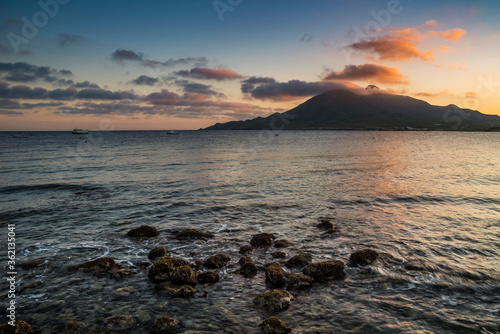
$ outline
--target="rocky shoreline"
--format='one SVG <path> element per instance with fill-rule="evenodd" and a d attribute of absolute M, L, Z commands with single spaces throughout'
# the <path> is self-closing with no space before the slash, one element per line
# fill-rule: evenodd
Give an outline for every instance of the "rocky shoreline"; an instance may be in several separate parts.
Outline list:
<path fill-rule="evenodd" d="M 240 268 L 232 272 L 247 278 L 253 278 L 259 271 L 265 273 L 265 284 L 268 290 L 253 297 L 248 297 L 267 318 L 255 326 L 260 327 L 263 333 L 287 333 L 293 330 L 285 325 L 276 315 L 281 312 L 285 312 L 294 301 L 293 291 L 307 289 L 316 283 L 346 279 L 345 265 L 354 266 L 366 266 L 377 259 L 378 253 L 371 249 L 362 249 L 352 253 L 347 263 L 337 260 L 315 262 L 310 254 L 295 254 L 287 258 L 287 254 L 281 250 L 291 245 L 287 239 L 278 239 L 271 233 L 260 233 L 252 236 L 249 244 L 241 245 L 238 253 L 242 256 L 237 261 Z M 170 252 L 167 246 L 157 246 L 150 250 L 148 257 L 149 261 L 138 262 L 129 266 L 118 263 L 112 257 L 103 257 L 74 266 L 69 269 L 100 277 L 107 276 L 114 280 L 129 280 L 140 271 L 147 269 L 147 277 L 154 290 L 159 293 L 169 295 L 173 298 L 191 298 L 196 295 L 207 297 L 207 289 L 216 284 L 225 284 L 218 271 L 230 269 L 227 265 L 234 259 L 227 254 L 221 253 L 206 257 L 201 256 L 193 262 L 187 261 L 174 252 Z M 138 325 L 135 317 L 130 314 L 119 314 L 107 318 L 99 332 L 108 333 L 129 333 Z M 182 322 L 165 315 L 147 326 L 150 333 L 169 333 L 182 331 Z M 192 229 L 187 229 L 180 231 L 170 231 L 172 237 L 178 240 L 205 240 L 216 237 L 214 234 Z M 161 233 L 153 226 L 142 226 L 128 231 L 127 236 L 140 242 L 156 237 Z M 0 325 L 0 333 L 35 333 L 28 323 L 17 320 L 15 332 L 13 326 L 6 324 Z M 279 260 L 262 265 L 254 262 L 252 255 L 261 250 L 268 250 L 272 247 L 278 249 L 270 255 Z M 64 333 L 86 334 L 92 333 L 87 324 L 76 321 L 67 321 Z M 322 219 L 316 228 L 326 234 L 337 233 L 332 223 Z M 23 264 L 22 269 L 29 270 L 42 263 L 36 260 Z M 119 292 L 126 294 L 126 286 Z"/>

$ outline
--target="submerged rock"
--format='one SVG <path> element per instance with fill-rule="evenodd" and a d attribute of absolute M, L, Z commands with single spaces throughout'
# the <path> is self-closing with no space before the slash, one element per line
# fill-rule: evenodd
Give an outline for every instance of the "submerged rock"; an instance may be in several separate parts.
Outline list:
<path fill-rule="evenodd" d="M 142 261 L 143 262 L 139 262 L 135 263 L 135 266 L 141 269 L 144 269 L 150 266 L 151 264 L 150 262 Z"/>
<path fill-rule="evenodd" d="M 166 247 L 155 247 L 149 252 L 148 257 L 150 259 L 154 259 L 159 258 L 165 256 L 167 256 L 168 251 L 167 251 Z"/>
<path fill-rule="evenodd" d="M 161 282 L 163 283 L 156 284 L 155 287 L 157 290 L 166 292 L 176 297 L 188 297 L 192 296 L 195 292 L 195 288 L 189 285 L 185 285 L 179 286 L 173 285 L 169 282 Z"/>
<path fill-rule="evenodd" d="M 278 312 L 286 310 L 294 299 L 292 295 L 288 292 L 283 290 L 271 290 L 264 293 L 257 295 L 254 299 L 254 303 L 262 310 L 268 312 Z"/>
<path fill-rule="evenodd" d="M 314 281 L 315 280 L 311 277 L 303 274 L 300 274 L 292 273 L 288 275 L 287 280 L 287 287 L 286 285 L 287 290 L 294 290 L 303 289 L 311 286 Z"/>
<path fill-rule="evenodd" d="M 250 278 L 256 275 L 258 271 L 258 269 L 256 265 L 252 262 L 245 262 L 241 267 L 241 269 L 237 272 L 239 273 L 245 277 L 248 278 Z"/>
<path fill-rule="evenodd" d="M 129 276 L 136 274 L 137 273 L 132 270 L 126 269 L 114 269 L 109 272 L 110 278 L 118 279 L 122 279 Z"/>
<path fill-rule="evenodd" d="M 136 320 L 133 316 L 129 315 L 116 315 L 110 317 L 106 319 L 106 326 L 108 330 L 115 331 L 122 331 L 129 330 L 136 325 Z"/>
<path fill-rule="evenodd" d="M 186 230 L 172 232 L 177 239 L 181 240 L 192 239 L 212 238 L 215 235 L 208 233 L 203 232 L 193 229 L 184 229 Z"/>
<path fill-rule="evenodd" d="M 278 263 L 274 262 L 273 262 L 266 267 L 265 276 L 266 274 L 266 283 L 270 286 L 274 288 L 278 288 L 283 287 L 286 285 L 287 281 L 287 273 L 282 269 Z"/>
<path fill-rule="evenodd" d="M 286 257 L 286 253 L 285 253 L 282 251 L 277 251 L 271 254 L 273 258 L 284 258 Z"/>
<path fill-rule="evenodd" d="M 9 323 L 5 323 L 0 325 L 0 333 L 3 334 L 34 334 L 34 332 L 30 325 L 27 322 L 19 320 L 15 320 L 15 326 L 10 325 Z"/>
<path fill-rule="evenodd" d="M 322 219 L 318 225 L 317 224 L 317 228 L 318 228 L 329 231 L 333 232 L 335 229 L 332 223 L 328 220 Z"/>
<path fill-rule="evenodd" d="M 148 278 L 154 283 L 158 283 L 170 280 L 175 268 L 182 266 L 190 265 L 189 261 L 174 258 L 166 256 L 156 260 L 149 270 L 148 273 Z"/>
<path fill-rule="evenodd" d="M 113 260 L 115 259 L 107 257 L 103 257 L 94 260 L 85 262 L 77 267 L 85 273 L 102 274 L 108 274 L 112 272 L 123 268 Z"/>
<path fill-rule="evenodd" d="M 367 265 L 371 263 L 377 259 L 378 258 L 378 254 L 375 250 L 369 249 L 364 249 L 355 252 L 351 254 L 349 259 L 351 264 L 355 266 L 358 265 Z"/>
<path fill-rule="evenodd" d="M 241 266 L 242 265 L 248 262 L 253 262 L 250 256 L 245 256 L 241 258 L 240 259 L 238 262 Z"/>
<path fill-rule="evenodd" d="M 249 245 L 244 245 L 246 246 L 241 246 L 239 252 L 240 254 L 245 255 L 251 252 L 255 249 L 254 247 Z"/>
<path fill-rule="evenodd" d="M 65 333 L 68 334 L 81 334 L 83 331 L 84 333 L 87 326 L 86 324 L 75 321 L 67 321 L 65 325 Z"/>
<path fill-rule="evenodd" d="M 130 230 L 127 234 L 128 237 L 147 238 L 154 237 L 159 235 L 159 233 L 156 228 L 151 226 L 144 225 L 140 227 Z"/>
<path fill-rule="evenodd" d="M 196 278 L 195 274 L 193 270 L 190 266 L 186 265 L 183 265 L 178 267 L 174 269 L 171 279 L 173 284 L 180 285 L 196 285 Z"/>
<path fill-rule="evenodd" d="M 36 260 L 35 260 L 27 262 L 20 264 L 20 267 L 25 270 L 27 270 L 32 269 L 45 262 L 44 260 L 38 259 Z"/>
<path fill-rule="evenodd" d="M 225 266 L 230 260 L 230 257 L 224 254 L 217 254 L 206 259 L 204 263 L 205 267 L 213 269 L 221 268 Z"/>
<path fill-rule="evenodd" d="M 341 279 L 345 278 L 344 263 L 340 261 L 336 260 L 331 260 L 333 261 L 328 261 L 313 263 L 306 266 L 303 270 L 303 274 L 312 277 L 316 281 L 337 279 Z"/>
<path fill-rule="evenodd" d="M 272 241 L 275 239 L 274 235 L 273 235 L 269 233 L 260 233 L 262 234 L 257 234 L 253 236 L 250 242 L 252 246 L 257 247 L 263 247 L 271 245 Z"/>
<path fill-rule="evenodd" d="M 284 239 L 279 239 L 274 242 L 274 247 L 279 248 L 284 248 L 290 246 L 291 244 L 288 240 Z"/>
<path fill-rule="evenodd" d="M 302 268 L 312 262 L 312 256 L 308 254 L 298 254 L 289 259 L 285 264 L 287 267 L 292 268 Z"/>
<path fill-rule="evenodd" d="M 197 279 L 200 284 L 215 283 L 219 281 L 220 279 L 220 277 L 218 273 L 210 271 L 206 271 L 198 274 Z"/>
<path fill-rule="evenodd" d="M 163 333 L 167 333 L 173 329 L 177 326 L 177 322 L 175 320 L 168 317 L 162 317 L 158 319 L 157 318 L 154 329 L 157 334 Z"/>
<path fill-rule="evenodd" d="M 264 320 L 260 326 L 262 329 L 263 334 L 284 334 L 288 333 L 292 330 L 286 326 L 281 320 L 273 316 Z"/>

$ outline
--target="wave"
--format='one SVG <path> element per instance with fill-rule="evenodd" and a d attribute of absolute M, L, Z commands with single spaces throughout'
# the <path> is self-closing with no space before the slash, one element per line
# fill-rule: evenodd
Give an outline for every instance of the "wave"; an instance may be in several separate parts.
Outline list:
<path fill-rule="evenodd" d="M 0 188 L 0 194 L 11 194 L 21 192 L 25 192 L 48 191 L 52 190 L 73 191 L 95 191 L 103 189 L 102 187 L 94 185 L 65 184 L 57 183 L 48 183 L 50 184 L 27 185 L 23 185 L 9 186 Z"/>

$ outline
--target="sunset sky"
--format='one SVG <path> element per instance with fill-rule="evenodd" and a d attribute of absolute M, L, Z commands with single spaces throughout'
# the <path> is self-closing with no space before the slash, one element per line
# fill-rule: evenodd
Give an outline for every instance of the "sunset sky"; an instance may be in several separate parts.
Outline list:
<path fill-rule="evenodd" d="M 407 95 L 439 105 L 452 104 L 500 116 L 500 1 L 426 1 L 422 0 L 358 1 L 187 0 L 121 1 L 68 0 L 14 1 L 0 0 L 0 130 L 70 130 L 75 127 L 93 129 L 196 129 L 224 121 L 247 119 L 285 111 L 316 95 L 335 88 L 359 89 L 373 83 L 388 93 Z"/>

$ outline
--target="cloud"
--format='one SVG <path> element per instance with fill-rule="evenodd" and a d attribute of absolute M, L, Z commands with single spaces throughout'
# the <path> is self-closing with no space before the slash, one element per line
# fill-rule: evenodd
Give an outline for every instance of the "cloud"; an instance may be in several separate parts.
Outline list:
<path fill-rule="evenodd" d="M 465 95 L 466 98 L 473 99 L 479 98 L 479 94 L 475 92 L 466 92 Z"/>
<path fill-rule="evenodd" d="M 300 42 L 305 43 L 310 43 L 312 41 L 313 37 L 309 34 L 305 34 L 301 37 Z"/>
<path fill-rule="evenodd" d="M 7 47 L 6 47 L 1 44 L 0 45 L 0 54 L 11 54 L 12 52 L 12 50 Z"/>
<path fill-rule="evenodd" d="M 100 89 L 99 85 L 98 85 L 95 83 L 91 83 L 88 81 L 84 81 L 82 82 L 78 82 L 71 84 L 71 86 L 69 87 L 76 88 L 87 88 Z"/>
<path fill-rule="evenodd" d="M 261 84 L 269 84 L 277 82 L 274 78 L 270 77 L 259 77 L 253 76 L 249 78 L 242 81 L 241 87 L 241 91 L 244 93 L 250 93 L 254 89 L 256 85 Z"/>
<path fill-rule="evenodd" d="M 378 55 L 378 60 L 403 61 L 407 61 L 411 59 L 420 59 L 426 61 L 433 60 L 434 50 L 430 49 L 425 51 L 419 51 L 420 44 L 430 35 L 450 41 L 456 41 L 467 32 L 460 28 L 443 31 L 430 30 L 438 25 L 435 20 L 428 20 L 425 24 L 414 27 L 392 27 L 370 31 L 374 36 L 346 46 L 353 50 L 366 53 L 368 59 L 375 59 L 374 54 Z M 438 46 L 439 50 L 443 51 L 444 46 Z"/>
<path fill-rule="evenodd" d="M 131 92 L 123 91 L 112 91 L 101 89 L 83 89 L 76 93 L 75 97 L 81 99 L 88 99 L 111 100 L 118 100 L 135 99 L 138 97 Z"/>
<path fill-rule="evenodd" d="M 6 110 L 0 110 L 0 114 L 2 115 L 6 115 L 15 116 L 23 115 L 23 113 L 18 111 Z"/>
<path fill-rule="evenodd" d="M 409 84 L 408 80 L 397 68 L 374 64 L 364 64 L 360 65 L 349 65 L 345 66 L 344 70 L 337 72 L 333 71 L 327 74 L 322 80 L 359 80 L 377 82 L 387 84 Z"/>
<path fill-rule="evenodd" d="M 361 89 L 361 87 L 352 83 L 346 82 L 325 81 L 317 82 L 308 82 L 297 80 L 292 80 L 287 82 L 277 82 L 260 85 L 248 92 L 253 98 L 264 100 L 283 101 L 290 101 L 321 94 L 327 91 L 337 89 L 345 89 L 354 90 Z"/>
<path fill-rule="evenodd" d="M 26 63 L 27 62 L 7 63 L 0 62 L 0 73 L 4 73 L 3 79 L 10 81 L 21 82 L 34 82 L 38 80 L 43 80 L 47 82 L 52 82 L 56 81 L 58 76 L 71 74 L 71 71 L 67 70 L 62 70 L 58 71 L 47 66 L 38 66 Z"/>
<path fill-rule="evenodd" d="M 435 97 L 444 95 L 448 95 L 450 93 L 446 90 L 443 91 L 435 93 L 423 92 L 418 92 L 414 94 L 413 95 L 421 97 Z"/>
<path fill-rule="evenodd" d="M 144 60 L 141 64 L 141 66 L 154 68 L 159 67 L 174 67 L 178 65 L 185 65 L 193 63 L 195 67 L 200 67 L 206 65 L 209 61 L 204 57 L 188 57 L 175 59 L 172 58 L 162 62 L 163 61 L 149 60 L 150 59 Z"/>
<path fill-rule="evenodd" d="M 58 36 L 58 45 L 62 47 L 66 47 L 74 45 L 82 45 L 85 41 L 86 40 L 83 36 L 79 35 L 64 33 L 60 33 Z"/>
<path fill-rule="evenodd" d="M 145 85 L 154 86 L 159 80 L 158 78 L 150 77 L 146 75 L 142 75 L 131 81 L 131 83 L 133 83 L 137 85 Z"/>
<path fill-rule="evenodd" d="M 139 53 L 134 52 L 133 50 L 117 49 L 111 55 L 112 60 L 117 61 L 115 62 L 121 63 L 125 61 L 142 61 L 143 59 L 143 55 Z"/>
<path fill-rule="evenodd" d="M 444 31 L 428 31 L 428 34 L 432 36 L 439 37 L 440 37 L 449 41 L 457 41 L 463 36 L 466 34 L 466 30 L 459 28 L 455 29 L 452 29 Z"/>
<path fill-rule="evenodd" d="M 207 85 L 199 83 L 196 83 L 190 82 L 186 80 L 178 80 L 174 82 L 177 86 L 182 87 L 184 92 L 189 93 L 194 93 L 208 95 L 214 95 L 225 96 L 224 94 L 216 92 L 217 91 L 213 90 L 211 85 Z"/>
<path fill-rule="evenodd" d="M 179 76 L 184 77 L 196 79 L 200 79 L 215 80 L 220 81 L 238 79 L 243 78 L 243 76 L 231 70 L 227 69 L 215 69 L 204 67 L 198 67 L 190 70 L 183 70 L 175 72 L 174 73 Z"/>
<path fill-rule="evenodd" d="M 67 89 L 56 89 L 48 92 L 46 96 L 46 98 L 58 100 L 67 100 L 72 99 L 76 96 L 77 90 L 73 88 L 69 88 Z"/>
<path fill-rule="evenodd" d="M 7 99 L 2 99 L 4 100 L 0 100 L 0 109 L 19 109 L 21 108 L 21 104 L 15 101 Z"/>

